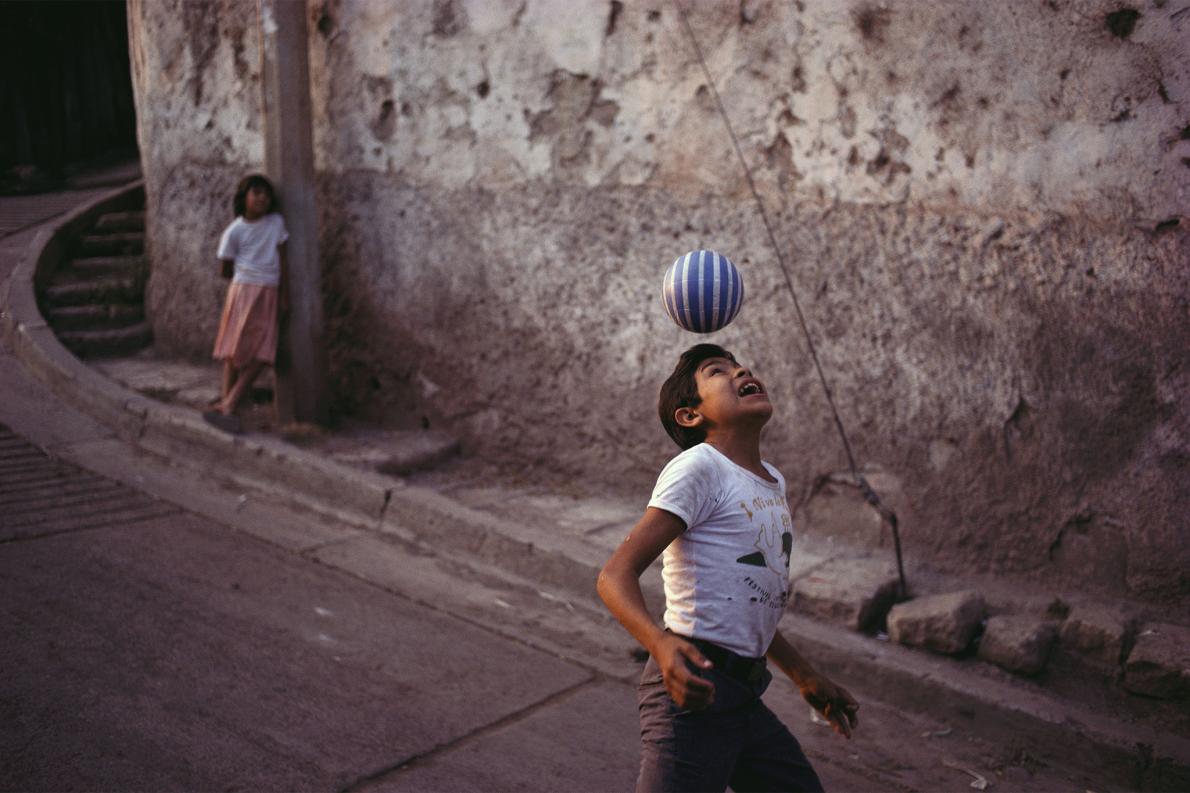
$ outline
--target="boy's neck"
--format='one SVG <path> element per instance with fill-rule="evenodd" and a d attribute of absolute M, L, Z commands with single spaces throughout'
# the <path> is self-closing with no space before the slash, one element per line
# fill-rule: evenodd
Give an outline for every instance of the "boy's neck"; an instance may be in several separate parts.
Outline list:
<path fill-rule="evenodd" d="M 723 429 L 709 431 L 704 442 L 711 445 L 734 463 L 767 480 L 772 481 L 772 477 L 763 465 L 760 450 L 760 426 L 754 428 L 750 427 L 729 430 Z"/>

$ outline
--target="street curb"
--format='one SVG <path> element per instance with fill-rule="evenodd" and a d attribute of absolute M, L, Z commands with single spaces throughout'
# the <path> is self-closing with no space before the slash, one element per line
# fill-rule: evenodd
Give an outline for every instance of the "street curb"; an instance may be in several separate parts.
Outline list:
<path fill-rule="evenodd" d="M 929 702 L 930 711 L 961 731 L 965 725 L 987 737 L 1041 759 L 1048 756 L 1069 766 L 1088 770 L 1111 769 L 1116 777 L 1126 776 L 1129 789 L 1152 791 L 1190 791 L 1190 739 L 1141 725 L 1135 725 L 1072 705 L 1035 687 L 993 672 L 987 674 L 961 667 L 961 662 L 819 623 L 807 617 L 788 612 L 781 619 L 780 628 L 814 664 L 846 679 L 862 681 L 867 691 L 879 693 L 881 701 L 911 710 L 922 709 L 922 702 Z M 1123 781 L 1113 778 L 1108 787 Z"/>
<path fill-rule="evenodd" d="M 312 511 L 361 528 L 419 541 L 465 558 L 479 558 L 528 579 L 591 599 L 601 560 L 598 549 L 539 527 L 514 525 L 453 500 L 436 491 L 376 473 L 353 468 L 264 435 L 230 436 L 206 424 L 196 411 L 163 404 L 126 389 L 97 373 L 64 348 L 41 316 L 35 289 L 53 274 L 70 235 L 144 186 L 137 182 L 102 195 L 38 233 L 0 298 L 0 328 L 21 365 L 68 403 L 97 419 L 129 444 L 213 478 L 272 493 Z M 926 700 L 961 719 L 978 709 L 994 733 L 1004 738 L 1035 733 L 1057 750 L 1094 768 L 1133 769 L 1133 784 L 1146 789 L 1190 789 L 1190 741 L 1181 736 L 1163 735 L 1062 706 L 1043 694 L 1028 693 L 1014 699 L 1006 695 L 1015 688 L 1003 683 L 988 692 L 985 680 L 951 660 L 884 645 L 871 638 L 789 614 L 782 619 L 791 637 L 823 666 L 869 684 L 893 702 L 913 709 Z M 654 586 L 646 594 L 657 597 Z"/>

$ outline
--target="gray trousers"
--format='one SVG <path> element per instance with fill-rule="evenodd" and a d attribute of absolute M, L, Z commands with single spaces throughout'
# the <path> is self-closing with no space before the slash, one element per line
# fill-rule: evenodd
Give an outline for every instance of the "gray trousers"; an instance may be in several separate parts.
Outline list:
<path fill-rule="evenodd" d="M 638 688 L 638 699 L 642 740 L 640 769 L 636 789 L 638 793 L 669 791 L 724 791 L 729 786 L 737 793 L 768 791 L 823 791 L 822 784 L 792 734 L 760 700 L 772 677 L 767 670 L 754 682 L 743 682 L 715 670 L 697 672 L 715 684 L 715 702 L 705 710 L 692 711 L 679 708 L 665 689 L 659 668 L 651 657 L 644 669 Z"/>

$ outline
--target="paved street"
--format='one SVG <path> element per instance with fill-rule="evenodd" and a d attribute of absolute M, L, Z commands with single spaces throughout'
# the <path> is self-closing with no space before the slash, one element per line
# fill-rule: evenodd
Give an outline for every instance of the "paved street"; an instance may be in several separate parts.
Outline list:
<path fill-rule="evenodd" d="M 616 752 L 593 753 L 577 746 L 565 763 L 555 762 L 553 770 L 606 784 L 629 781 L 603 764 L 631 749 L 633 724 L 625 686 L 598 686 L 589 672 L 242 535 L 199 517 L 177 512 L 97 523 L 58 512 L 38 525 L 41 535 L 0 545 L 0 611 L 16 642 L 5 643 L 0 728 L 5 751 L 0 777 L 16 789 L 323 789 L 347 787 L 511 719 L 525 719 L 541 708 L 577 709 L 584 722 L 601 725 Z M 621 698 L 619 723 L 592 710 Z M 14 485 L 1 477 L 7 498 Z M 551 769 L 536 767 L 544 782 Z"/>
<path fill-rule="evenodd" d="M 496 724 L 572 700 L 588 709 L 583 720 L 610 728 L 609 720 L 589 712 L 603 700 L 622 698 L 623 738 L 612 758 L 631 748 L 631 715 L 623 686 L 595 690 L 588 672 L 261 543 L 188 513 L 123 520 L 95 529 L 66 515 L 42 523 L 43 537 L 0 545 L 0 608 L 13 635 L 23 637 L 5 650 L 3 744 L 8 747 L 0 776 L 19 789 L 322 789 L 347 787 Z M 577 750 L 568 765 L 586 766 L 604 761 Z"/>
<path fill-rule="evenodd" d="M 121 485 L 108 479 L 54 459 L 6 427 L 0 424 L 0 509 L 4 515 L 4 523 L 0 530 L 0 540 L 5 541 L 113 526 L 170 516 L 179 512 L 174 506 Z"/>

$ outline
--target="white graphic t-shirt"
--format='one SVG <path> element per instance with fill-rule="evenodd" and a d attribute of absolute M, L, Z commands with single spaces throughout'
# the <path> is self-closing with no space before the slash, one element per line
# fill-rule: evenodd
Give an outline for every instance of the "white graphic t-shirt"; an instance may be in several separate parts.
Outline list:
<path fill-rule="evenodd" d="M 283 217 L 278 213 L 271 213 L 252 222 L 245 221 L 242 216 L 235 219 L 223 233 L 216 257 L 221 260 L 232 259 L 235 263 L 233 282 L 264 286 L 278 286 L 280 279 L 280 261 L 277 248 L 289 238 Z"/>
<path fill-rule="evenodd" d="M 682 452 L 668 463 L 659 476 L 649 504 L 677 515 L 688 527 L 663 552 L 663 577 L 666 599 L 665 626 L 674 632 L 713 642 L 746 657 L 761 657 L 767 652 L 788 599 L 790 558 L 793 528 L 782 475 L 767 462 L 763 465 L 777 482 L 767 481 L 735 463 L 705 442 Z"/>

